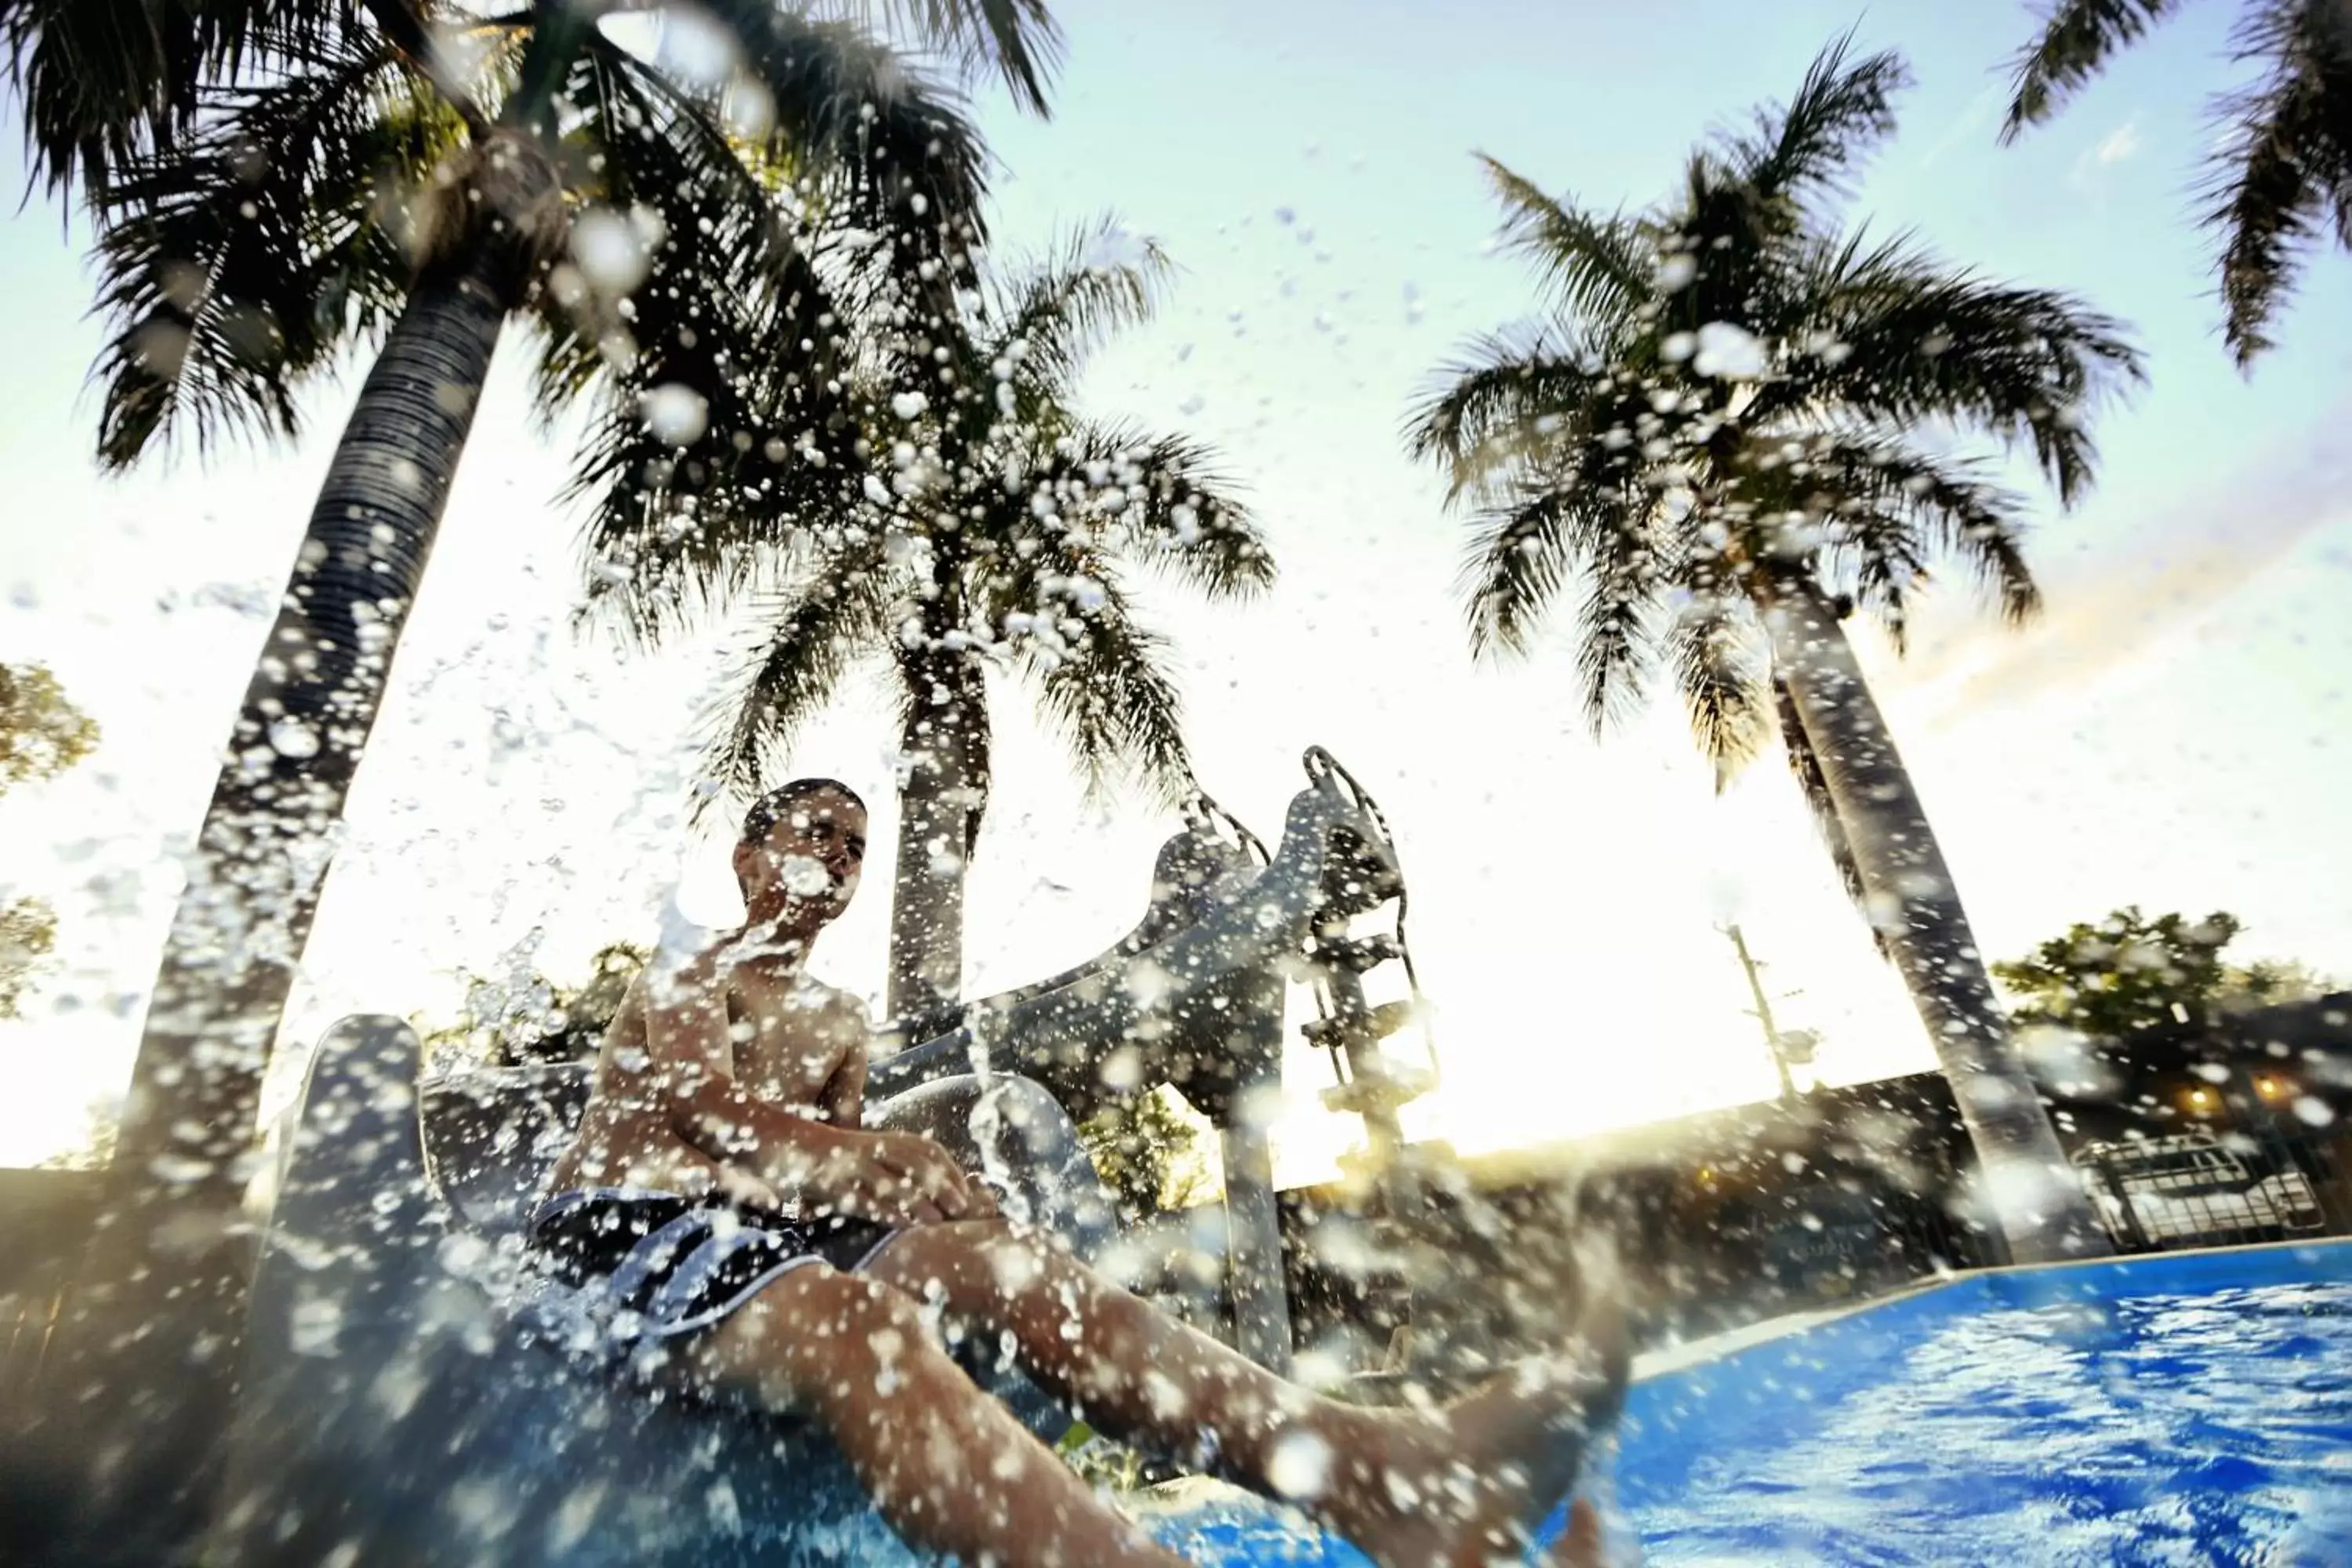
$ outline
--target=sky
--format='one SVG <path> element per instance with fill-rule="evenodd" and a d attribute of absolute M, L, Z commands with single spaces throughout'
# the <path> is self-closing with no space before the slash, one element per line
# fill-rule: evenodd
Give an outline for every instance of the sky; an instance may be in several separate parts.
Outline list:
<path fill-rule="evenodd" d="M 2000 277 L 2073 289 L 2135 326 L 2152 383 L 2101 420 L 2102 483 L 2071 515 L 2038 489 L 2032 551 L 2051 609 L 2033 629 L 2005 634 L 1954 584 L 1921 618 L 1907 659 L 1865 636 L 1863 654 L 1989 953 L 2005 956 L 2119 904 L 2240 914 L 2242 950 L 2352 973 L 2352 838 L 2339 827 L 2352 538 L 2351 265 L 2320 256 L 2251 379 L 2228 363 L 2194 203 L 2231 6 L 2193 7 L 2126 57 L 2053 127 L 1997 148 L 2006 59 L 2032 26 L 2023 5 L 1667 0 L 1650 6 L 1294 3 L 1138 7 L 1079 0 L 1056 7 L 1070 44 L 1050 123 L 982 92 L 977 112 L 998 158 L 996 244 L 1016 253 L 1107 210 L 1163 244 L 1182 269 L 1162 314 L 1090 367 L 1088 406 L 1214 442 L 1272 538 L 1281 585 L 1238 610 L 1150 591 L 1146 610 L 1175 639 L 1199 774 L 1212 794 L 1271 838 L 1312 743 L 1328 747 L 1379 798 L 1398 837 L 1444 1086 L 1407 1111 L 1408 1129 L 1472 1151 L 1536 1143 L 1770 1094 L 1775 1078 L 1721 922 L 1738 920 L 1767 972 L 1780 1023 L 1819 1031 L 1822 1076 L 1851 1082 L 1933 1065 L 1916 1017 L 1839 890 L 1776 753 L 1717 794 L 1670 700 L 1596 739 L 1575 709 L 1572 646 L 1558 634 L 1510 664 L 1473 664 L 1454 586 L 1465 529 L 1396 434 L 1414 396 L 1464 338 L 1533 310 L 1528 276 L 1490 245 L 1496 217 L 1472 152 L 1602 209 L 1664 196 L 1696 138 L 1790 91 L 1831 37 L 1904 50 L 1918 79 L 1848 211 Z M 86 371 L 101 342 L 77 230 L 37 193 L 13 212 L 1 252 L 0 660 L 44 660 L 105 730 L 102 748 L 73 773 L 0 798 L 0 897 L 37 892 L 59 909 L 59 964 L 20 1022 L 0 1023 L 0 1164 L 69 1148 L 125 1076 L 186 845 L 358 374 L 317 392 L 298 444 L 184 454 L 119 479 L 97 475 Z M 579 519 L 558 506 L 567 437 L 531 426 L 510 336 L 480 416 L 365 764 L 288 1024 L 271 1099 L 291 1093 L 306 1043 L 351 1011 L 453 1016 L 464 981 L 530 963 L 576 980 L 604 942 L 648 936 L 666 900 L 714 925 L 736 917 L 722 842 L 685 824 L 696 725 L 727 652 L 723 638 L 629 658 L 570 630 Z M 971 873 L 968 989 L 1014 985 L 1101 951 L 1141 913 L 1155 847 L 1176 824 L 1131 793 L 1090 802 L 1010 689 L 1002 692 L 997 789 Z M 793 769 L 842 775 L 876 803 L 875 861 L 891 863 L 891 726 L 869 679 L 803 737 Z M 1277 1165 L 1286 1183 L 1320 1174 L 1354 1129 L 1314 1109 L 1329 1069 L 1294 1047 Z M 880 1004 L 886 900 L 880 877 L 818 952 L 818 972 Z"/>

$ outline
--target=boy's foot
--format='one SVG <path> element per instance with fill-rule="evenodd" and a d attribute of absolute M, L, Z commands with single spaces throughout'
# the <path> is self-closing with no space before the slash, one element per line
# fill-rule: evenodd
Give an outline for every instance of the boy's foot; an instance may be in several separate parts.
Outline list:
<path fill-rule="evenodd" d="M 1479 1568 L 1523 1562 L 1532 1527 L 1571 1489 L 1591 1444 L 1614 1422 L 1622 1404 L 1631 1361 L 1622 1311 L 1604 1299 L 1587 1309 L 1571 1344 L 1561 1353 L 1520 1364 L 1427 1420 L 1412 1439 L 1391 1448 L 1384 1473 L 1362 1474 L 1344 1512 L 1359 1516 L 1334 1521 L 1382 1568 Z M 1576 1565 L 1581 1558 L 1554 1556 L 1554 1563 Z"/>

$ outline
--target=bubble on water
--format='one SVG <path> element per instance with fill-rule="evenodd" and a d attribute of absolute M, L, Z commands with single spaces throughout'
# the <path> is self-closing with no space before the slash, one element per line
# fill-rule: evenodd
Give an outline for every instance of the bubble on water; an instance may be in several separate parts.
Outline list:
<path fill-rule="evenodd" d="M 1309 1500 L 1320 1497 L 1328 1487 L 1333 1458 L 1331 1447 L 1325 1439 L 1310 1432 L 1294 1429 L 1277 1439 L 1267 1460 L 1266 1478 L 1273 1489 L 1286 1498 Z"/>
<path fill-rule="evenodd" d="M 709 405 L 704 395 L 681 384 L 670 383 L 656 386 L 641 395 L 640 411 L 649 432 L 657 439 L 674 447 L 686 447 L 700 438 L 708 428 Z"/>
<path fill-rule="evenodd" d="M 287 717 L 277 720 L 268 727 L 269 746 L 278 754 L 290 759 L 305 759 L 317 755 L 321 746 L 317 730 L 299 720 Z"/>

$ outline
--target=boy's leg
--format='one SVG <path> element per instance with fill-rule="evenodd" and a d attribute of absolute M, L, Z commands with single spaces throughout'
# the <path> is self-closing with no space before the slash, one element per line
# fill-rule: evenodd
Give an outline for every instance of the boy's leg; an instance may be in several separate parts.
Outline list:
<path fill-rule="evenodd" d="M 994 1220 L 922 1226 L 901 1234 L 867 1268 L 868 1273 L 957 1318 L 1013 1336 L 1024 1366 L 1109 1434 L 1173 1455 L 1192 1455 L 1247 1487 L 1297 1503 L 1339 1530 L 1381 1563 L 1412 1568 L 1487 1562 L 1499 1552 L 1515 1559 L 1527 1530 L 1571 1487 L 1591 1436 L 1615 1415 L 1627 1369 L 1622 1325 L 1607 1301 L 1587 1301 L 1579 1355 L 1528 1363 L 1437 1414 L 1374 1409 L 1328 1401 L 1285 1381 L 1092 1274 L 1052 1247 Z"/>
<path fill-rule="evenodd" d="M 971 1564 L 1060 1564 L 1064 1568 L 1162 1568 L 1181 1563 L 1103 1502 L 1003 1407 L 971 1383 L 929 1334 L 914 1302 L 886 1285 L 812 1264 L 785 1272 L 743 1307 L 693 1340 L 681 1357 L 685 1378 L 698 1391 L 745 1398 L 771 1413 L 812 1415 L 836 1441 L 881 1512 L 904 1541 Z"/>

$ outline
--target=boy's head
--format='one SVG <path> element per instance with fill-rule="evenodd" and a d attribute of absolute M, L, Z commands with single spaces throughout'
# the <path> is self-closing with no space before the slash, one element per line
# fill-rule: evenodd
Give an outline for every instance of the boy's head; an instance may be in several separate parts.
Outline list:
<path fill-rule="evenodd" d="M 793 906 L 814 912 L 826 923 L 845 910 L 856 890 L 866 847 L 868 817 L 863 801 L 848 785 L 828 778 L 803 778 L 788 784 L 759 798 L 746 814 L 732 861 L 747 906 L 759 918 L 773 918 Z"/>

